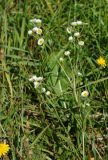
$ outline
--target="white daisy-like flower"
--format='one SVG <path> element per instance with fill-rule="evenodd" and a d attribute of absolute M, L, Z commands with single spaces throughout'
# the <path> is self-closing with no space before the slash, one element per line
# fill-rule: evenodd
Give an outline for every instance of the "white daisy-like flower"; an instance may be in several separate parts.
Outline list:
<path fill-rule="evenodd" d="M 72 32 L 71 27 L 67 27 L 66 30 L 69 34 L 71 34 L 71 30 Z"/>
<path fill-rule="evenodd" d="M 74 35 L 76 37 L 80 37 L 80 33 L 79 32 L 75 32 Z"/>
<path fill-rule="evenodd" d="M 80 41 L 77 43 L 81 46 L 84 46 L 84 41 Z"/>
<path fill-rule="evenodd" d="M 42 20 L 40 19 L 36 19 L 36 23 L 42 23 Z"/>
<path fill-rule="evenodd" d="M 40 19 L 36 19 L 36 23 L 41 24 L 42 22 L 42 20 Z"/>
<path fill-rule="evenodd" d="M 73 41 L 73 37 L 71 35 L 68 39 L 69 41 Z"/>
<path fill-rule="evenodd" d="M 39 36 L 40 35 L 42 34 L 42 29 L 38 28 L 36 32 Z"/>
<path fill-rule="evenodd" d="M 42 88 L 42 93 L 45 93 L 46 91 L 46 89 L 44 88 Z"/>
<path fill-rule="evenodd" d="M 29 21 L 32 23 L 36 23 L 36 18 L 32 19 Z"/>
<path fill-rule="evenodd" d="M 59 60 L 61 62 L 65 61 L 64 60 L 63 57 L 60 57 Z"/>
<path fill-rule="evenodd" d="M 86 89 L 85 92 L 84 90 L 81 94 L 82 97 L 88 97 L 89 93 Z"/>
<path fill-rule="evenodd" d="M 32 33 L 32 30 L 29 30 L 28 33 L 28 35 L 32 35 L 33 31 Z"/>
<path fill-rule="evenodd" d="M 28 80 L 32 82 L 33 81 L 37 81 L 37 77 L 38 76 L 34 75 Z"/>
<path fill-rule="evenodd" d="M 34 32 L 36 32 L 38 28 L 39 27 L 35 27 L 31 30 Z"/>
<path fill-rule="evenodd" d="M 73 26 L 77 26 L 77 22 L 71 22 L 72 27 Z"/>
<path fill-rule="evenodd" d="M 85 105 L 89 107 L 90 105 L 90 103 L 86 103 Z"/>
<path fill-rule="evenodd" d="M 71 52 L 69 51 L 65 51 L 64 54 L 65 56 L 69 56 Z"/>
<path fill-rule="evenodd" d="M 77 76 L 82 76 L 82 73 L 80 72 L 76 73 L 79 75 Z"/>
<path fill-rule="evenodd" d="M 34 88 L 38 88 L 39 87 L 41 83 L 37 81 L 35 81 L 34 84 Z"/>
<path fill-rule="evenodd" d="M 30 22 L 34 23 L 38 23 L 41 24 L 43 22 L 41 21 L 43 20 L 39 19 L 33 18 L 35 19 L 31 19 Z"/>
<path fill-rule="evenodd" d="M 82 25 L 84 23 L 81 21 L 77 21 L 77 25 Z"/>
<path fill-rule="evenodd" d="M 51 92 L 49 91 L 47 91 L 46 94 L 48 96 L 50 96 Z"/>
<path fill-rule="evenodd" d="M 77 21 L 75 22 L 71 22 L 72 27 L 73 26 L 82 25 L 84 23 L 81 21 Z"/>
<path fill-rule="evenodd" d="M 43 45 L 44 44 L 44 40 L 45 39 L 41 38 L 39 39 L 38 40 L 38 45 Z"/>
<path fill-rule="evenodd" d="M 34 82 L 35 81 L 39 81 L 39 82 L 43 81 L 43 77 L 38 77 L 35 75 L 33 75 L 29 80 L 29 81 Z"/>
<path fill-rule="evenodd" d="M 35 32 L 39 35 L 43 34 L 42 33 L 42 29 L 37 27 L 35 27 L 31 30 L 33 30 L 33 32 Z"/>
<path fill-rule="evenodd" d="M 37 81 L 43 81 L 43 77 L 37 77 Z"/>

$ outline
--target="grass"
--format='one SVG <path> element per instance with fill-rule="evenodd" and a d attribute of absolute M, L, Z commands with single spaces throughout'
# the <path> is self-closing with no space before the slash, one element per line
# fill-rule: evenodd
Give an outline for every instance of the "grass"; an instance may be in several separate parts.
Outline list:
<path fill-rule="evenodd" d="M 16 1 L 9 0 L 5 1 L 0 1 L 0 30 L 1 34 L 0 41 L 0 97 L 0 134 L 1 140 L 6 139 L 10 146 L 10 152 L 1 159 L 6 160 L 76 160 L 101 160 L 108 160 L 108 126 L 107 128 L 108 120 L 108 75 L 107 71 L 108 67 L 108 46 L 107 42 L 108 36 L 107 30 L 108 26 L 107 20 L 108 4 L 108 0 L 90 0 L 92 1 L 78 0 L 73 1 L 67 0 L 35 0 L 18 0 Z M 42 47 L 37 45 L 37 37 L 27 35 L 29 30 L 33 28 L 33 24 L 30 23 L 30 19 L 34 18 L 42 19 L 42 27 L 45 43 Z M 79 39 L 85 42 L 84 47 L 78 46 L 78 37 L 71 43 L 68 39 L 70 35 L 67 33 L 66 28 L 71 26 L 71 22 L 78 20 L 84 21 L 84 25 L 73 27 L 71 36 L 76 32 L 80 32 L 81 36 Z M 33 75 L 44 78 L 39 88 L 35 89 L 33 83 L 28 80 Z M 106 61 L 106 66 L 105 68 L 98 65 L 96 61 L 100 56 L 104 57 Z M 89 91 L 89 96 L 85 98 L 81 97 L 81 93 L 85 90 Z M 49 95 L 41 92 L 43 87 L 52 94 Z M 64 52 L 68 50 L 72 53 L 68 56 L 64 56 Z M 63 62 L 60 62 L 60 57 L 63 57 Z M 81 75 L 77 75 L 80 71 Z"/>

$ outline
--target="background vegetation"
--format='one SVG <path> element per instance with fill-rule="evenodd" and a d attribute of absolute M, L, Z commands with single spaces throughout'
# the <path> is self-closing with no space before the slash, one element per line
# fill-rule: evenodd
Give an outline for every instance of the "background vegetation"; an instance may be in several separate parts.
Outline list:
<path fill-rule="evenodd" d="M 1 47 L 0 54 L 0 132 L 1 140 L 6 137 L 11 149 L 9 154 L 2 159 L 9 160 L 76 160 L 108 160 L 108 129 L 107 125 L 108 119 L 108 63 L 107 65 L 108 57 L 108 0 L 24 0 L 0 0 L 0 49 Z M 28 35 L 28 31 L 33 27 L 29 20 L 34 18 L 38 18 L 42 20 L 42 27 L 45 43 L 42 47 L 37 45 L 37 39 Z M 72 35 L 76 31 L 81 33 L 81 38 L 84 42 L 84 46 L 82 47 L 77 44 L 77 40 L 72 42 L 68 41 L 69 35 L 66 30 L 72 22 L 78 20 L 84 22 L 85 24 L 74 29 Z M 41 87 L 36 90 L 33 85 L 28 79 L 33 75 L 44 77 Z M 99 66 L 96 62 L 96 60 L 100 55 L 104 57 L 106 61 L 106 67 L 104 68 Z M 85 98 L 81 97 L 81 92 L 88 89 L 89 96 Z M 51 94 L 42 93 L 42 87 L 46 88 Z M 70 56 L 65 56 L 64 53 L 67 49 L 71 52 Z M 61 63 L 59 59 L 61 56 L 65 60 Z M 82 75 L 78 75 L 79 71 Z"/>

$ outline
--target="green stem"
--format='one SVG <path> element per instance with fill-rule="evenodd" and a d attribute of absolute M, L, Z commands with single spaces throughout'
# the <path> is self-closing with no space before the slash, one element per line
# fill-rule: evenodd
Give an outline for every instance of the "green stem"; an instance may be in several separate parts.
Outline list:
<path fill-rule="evenodd" d="M 54 13 L 50 0 L 45 0 L 45 1 L 50 12 L 53 17 Z"/>

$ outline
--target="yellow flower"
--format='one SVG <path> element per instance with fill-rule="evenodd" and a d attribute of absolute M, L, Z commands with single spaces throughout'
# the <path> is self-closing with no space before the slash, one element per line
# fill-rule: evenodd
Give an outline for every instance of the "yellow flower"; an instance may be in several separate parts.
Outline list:
<path fill-rule="evenodd" d="M 4 156 L 5 155 L 6 155 L 10 148 L 8 144 L 2 143 L 0 143 L 0 157 Z"/>
<path fill-rule="evenodd" d="M 97 64 L 103 67 L 107 66 L 106 65 L 106 61 L 101 55 L 97 60 Z"/>

